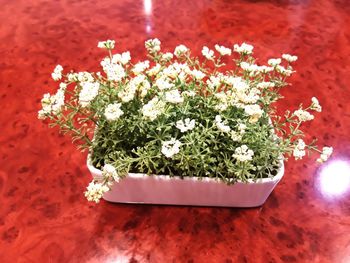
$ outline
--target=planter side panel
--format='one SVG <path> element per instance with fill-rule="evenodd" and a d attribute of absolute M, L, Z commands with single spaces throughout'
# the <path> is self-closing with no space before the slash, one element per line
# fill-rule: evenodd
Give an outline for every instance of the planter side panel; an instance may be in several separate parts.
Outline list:
<path fill-rule="evenodd" d="M 104 199 L 111 202 L 128 203 L 162 204 L 173 205 L 213 206 L 232 207 L 254 207 L 262 205 L 266 200 L 280 179 L 280 178 L 266 182 L 258 183 L 238 183 L 231 185 L 227 185 L 219 181 L 207 180 L 198 180 L 190 178 L 171 178 L 159 176 L 137 175 L 139 176 L 128 176 L 119 182 L 114 184 L 111 190 L 104 195 Z M 101 175 L 91 171 L 96 180 Z"/>

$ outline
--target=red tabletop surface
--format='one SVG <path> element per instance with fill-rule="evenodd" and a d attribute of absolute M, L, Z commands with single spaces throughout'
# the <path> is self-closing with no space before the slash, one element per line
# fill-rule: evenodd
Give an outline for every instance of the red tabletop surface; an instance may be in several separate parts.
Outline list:
<path fill-rule="evenodd" d="M 248 262 L 321 262 L 344 263 L 350 262 L 350 80 L 350 6 L 348 0 L 211 0 L 197 1 L 181 0 L 135 1 L 131 0 L 105 1 L 31 0 L 0 0 L 0 146 L 0 262 Z M 312 96 L 317 96 L 323 108 L 314 121 L 303 126 L 308 138 L 319 137 L 319 145 L 334 146 L 334 154 L 328 164 L 320 165 L 315 163 L 316 156 L 297 162 L 291 159 L 286 165 L 285 176 L 264 205 L 259 208 L 248 209 L 114 204 L 103 201 L 99 204 L 89 203 L 82 194 L 91 178 L 85 164 L 86 156 L 75 149 L 69 138 L 58 134 L 57 129 L 50 129 L 36 118 L 43 93 L 56 91 L 58 85 L 49 76 L 58 63 L 66 69 L 83 70 L 100 70 L 99 61 L 106 54 L 96 47 L 99 40 L 115 39 L 117 51 L 131 51 L 133 61 L 145 58 L 144 41 L 155 37 L 160 38 L 164 50 L 172 51 L 177 44 L 184 44 L 199 55 L 203 45 L 212 46 L 217 43 L 231 47 L 236 43 L 246 42 L 255 46 L 254 52 L 260 63 L 284 53 L 296 54 L 299 58 L 295 64 L 296 74 L 289 80 L 293 85 L 283 90 L 284 99 L 278 103 L 282 113 L 287 108 L 295 111 L 300 103 L 309 104 Z"/>

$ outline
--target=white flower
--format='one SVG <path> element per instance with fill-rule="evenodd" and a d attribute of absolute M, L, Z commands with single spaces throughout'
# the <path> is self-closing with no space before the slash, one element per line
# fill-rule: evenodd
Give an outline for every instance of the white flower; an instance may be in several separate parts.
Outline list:
<path fill-rule="evenodd" d="M 214 106 L 214 109 L 220 112 L 225 111 L 228 107 L 229 105 L 228 104 L 224 102 L 225 103 L 220 103 Z"/>
<path fill-rule="evenodd" d="M 314 119 L 314 116 L 308 112 L 304 110 L 300 109 L 293 112 L 295 113 L 293 113 L 299 120 L 301 122 L 309 121 Z"/>
<path fill-rule="evenodd" d="M 147 74 L 150 76 L 156 76 L 159 72 L 161 69 L 161 65 L 157 63 L 156 65 L 147 71 Z"/>
<path fill-rule="evenodd" d="M 66 89 L 60 88 L 55 95 L 50 95 L 49 93 L 45 94 L 44 95 L 41 101 L 42 107 L 42 108 L 38 113 L 38 118 L 43 120 L 44 119 L 49 115 L 51 114 L 56 115 L 61 112 L 62 108 L 64 105 L 65 94 L 64 91 Z"/>
<path fill-rule="evenodd" d="M 321 112 L 322 110 L 322 108 L 320 104 L 319 103 L 318 99 L 316 97 L 312 97 L 312 103 L 310 109 L 314 110 L 318 112 Z"/>
<path fill-rule="evenodd" d="M 146 41 L 145 42 L 145 46 L 148 52 L 152 53 L 159 52 L 161 48 L 160 47 L 161 43 L 159 39 L 155 38 L 156 39 L 150 39 Z"/>
<path fill-rule="evenodd" d="M 272 88 L 276 85 L 272 82 L 262 82 L 257 84 L 257 88 L 263 89 Z"/>
<path fill-rule="evenodd" d="M 252 104 L 256 103 L 259 99 L 260 98 L 259 93 L 260 95 L 260 90 L 256 89 L 257 88 L 254 88 L 250 89 L 248 94 L 242 93 L 244 94 L 237 94 L 239 98 L 243 103 L 248 104 Z"/>
<path fill-rule="evenodd" d="M 196 79 L 199 80 L 203 79 L 206 75 L 201 71 L 199 70 L 195 70 L 195 69 L 191 71 L 192 76 Z"/>
<path fill-rule="evenodd" d="M 97 82 L 84 82 L 82 83 L 81 84 L 82 88 L 79 94 L 79 104 L 83 107 L 87 107 L 94 98 L 98 95 L 100 84 Z"/>
<path fill-rule="evenodd" d="M 171 139 L 171 140 L 163 142 L 161 151 L 167 158 L 171 158 L 178 153 L 179 153 L 182 143 L 174 138 Z"/>
<path fill-rule="evenodd" d="M 145 75 L 141 74 L 140 74 L 130 80 L 121 92 L 118 93 L 118 97 L 125 103 L 130 101 L 134 99 L 137 90 L 138 90 L 141 98 L 144 98 L 147 94 L 151 86 Z"/>
<path fill-rule="evenodd" d="M 280 65 L 277 65 L 276 67 L 276 71 L 282 74 L 282 75 L 289 76 L 294 72 L 290 69 L 287 69 L 284 67 Z"/>
<path fill-rule="evenodd" d="M 164 102 L 160 100 L 156 97 L 155 97 L 142 107 L 142 110 L 141 110 L 144 117 L 147 118 L 152 121 L 156 119 L 157 117 L 158 116 L 164 112 L 165 106 L 165 102 Z"/>
<path fill-rule="evenodd" d="M 63 68 L 61 65 L 57 65 L 54 70 L 52 74 L 51 75 L 53 79 L 53 80 L 57 81 L 61 79 L 62 78 L 62 74 Z"/>
<path fill-rule="evenodd" d="M 259 72 L 263 73 L 267 73 L 273 71 L 274 69 L 273 67 L 269 67 L 264 65 L 263 66 L 259 66 L 258 69 Z"/>
<path fill-rule="evenodd" d="M 146 61 L 140 62 L 139 62 L 136 64 L 135 64 L 133 69 L 132 70 L 135 75 L 137 75 L 141 73 L 148 68 L 149 68 L 149 62 L 147 59 Z"/>
<path fill-rule="evenodd" d="M 87 72 L 80 72 L 76 73 L 68 73 L 67 76 L 68 81 L 75 82 L 93 82 L 94 80 L 94 78 L 91 73 Z"/>
<path fill-rule="evenodd" d="M 107 41 L 102 41 L 98 42 L 97 48 L 98 46 L 98 48 L 107 49 L 113 49 L 115 46 L 115 41 L 113 40 L 105 40 Z"/>
<path fill-rule="evenodd" d="M 215 49 L 219 52 L 221 56 L 229 55 L 229 57 L 232 53 L 231 49 L 229 48 L 225 48 L 227 47 L 221 46 L 216 44 L 215 47 Z"/>
<path fill-rule="evenodd" d="M 97 203 L 99 203 L 100 199 L 102 198 L 103 194 L 110 190 L 109 189 L 107 186 L 100 183 L 96 183 L 93 181 L 88 185 L 87 190 L 85 193 L 85 197 L 86 197 L 88 201 L 93 201 Z"/>
<path fill-rule="evenodd" d="M 213 60 L 214 58 L 214 51 L 209 49 L 207 46 L 204 46 L 202 50 L 202 53 L 205 58 L 209 60 Z"/>
<path fill-rule="evenodd" d="M 119 81 L 123 79 L 126 75 L 126 73 L 122 65 L 121 65 L 110 60 L 110 58 L 105 58 L 105 59 L 101 61 L 101 65 L 103 68 L 103 69 L 107 76 L 108 80 L 113 81 Z"/>
<path fill-rule="evenodd" d="M 232 77 L 234 78 L 229 78 L 226 80 L 229 85 L 232 85 L 232 87 L 234 91 L 239 93 L 242 92 L 242 93 L 247 91 L 250 87 L 249 86 L 242 78 L 238 77 Z"/>
<path fill-rule="evenodd" d="M 240 133 L 240 134 L 244 134 L 247 127 L 245 124 L 241 123 L 239 124 L 238 125 L 238 129 Z"/>
<path fill-rule="evenodd" d="M 180 57 L 189 51 L 189 50 L 186 46 L 182 45 L 180 45 L 176 47 L 174 51 L 175 56 Z"/>
<path fill-rule="evenodd" d="M 168 61 L 172 59 L 173 58 L 173 54 L 169 52 L 167 52 L 162 55 L 162 59 Z"/>
<path fill-rule="evenodd" d="M 259 72 L 259 66 L 255 64 L 250 64 L 246 62 L 241 62 L 240 65 L 240 67 L 244 70 L 248 72 L 254 72 L 252 73 Z"/>
<path fill-rule="evenodd" d="M 242 162 L 251 161 L 253 156 L 254 156 L 254 152 L 253 151 L 249 149 L 247 145 L 243 145 L 241 146 L 236 148 L 235 150 L 235 154 L 231 155 L 233 156 L 233 158 L 237 159 L 237 160 Z"/>
<path fill-rule="evenodd" d="M 160 90 L 165 90 L 173 88 L 175 85 L 169 81 L 169 79 L 165 77 L 160 77 L 162 78 L 157 79 L 155 83 L 155 87 L 156 85 L 159 89 Z"/>
<path fill-rule="evenodd" d="M 243 42 L 241 46 L 240 46 L 237 44 L 234 45 L 234 51 L 239 53 L 242 54 L 252 54 L 253 48 L 255 48 L 251 45 L 244 43 Z"/>
<path fill-rule="evenodd" d="M 231 131 L 231 132 L 230 136 L 231 134 L 231 139 L 234 141 L 241 141 L 242 137 L 242 135 L 235 131 Z"/>
<path fill-rule="evenodd" d="M 112 179 L 117 182 L 120 180 L 118 179 L 120 179 L 116 170 L 115 167 L 110 164 L 106 164 L 103 166 L 102 173 L 103 177 L 108 180 Z"/>
<path fill-rule="evenodd" d="M 184 100 L 184 98 L 183 98 L 178 90 L 172 90 L 165 93 L 165 100 L 168 102 L 177 104 L 175 103 L 182 103 Z"/>
<path fill-rule="evenodd" d="M 219 131 L 226 133 L 230 132 L 231 130 L 231 128 L 227 125 L 224 124 L 220 115 L 217 115 L 215 118 L 215 123 Z"/>
<path fill-rule="evenodd" d="M 222 82 L 222 76 L 218 75 L 219 76 L 210 76 L 208 80 L 206 82 L 209 88 L 213 90 L 218 89 Z"/>
<path fill-rule="evenodd" d="M 140 93 L 139 93 L 141 98 L 144 98 L 147 94 L 151 87 L 151 85 L 147 79 L 145 75 L 139 75 L 133 79 L 135 83 L 136 84 L 133 84 L 137 86 Z"/>
<path fill-rule="evenodd" d="M 60 89 L 65 90 L 67 88 L 67 84 L 63 82 L 62 81 L 59 85 Z"/>
<path fill-rule="evenodd" d="M 296 144 L 294 149 L 293 152 L 293 156 L 294 156 L 296 160 L 301 159 L 305 156 L 306 152 L 305 154 L 305 146 L 306 146 L 304 141 L 302 139 L 298 139 L 297 144 Z"/>
<path fill-rule="evenodd" d="M 113 63 L 120 63 L 124 65 L 128 64 L 131 59 L 130 52 L 128 51 L 126 52 L 121 53 L 123 54 L 117 54 L 113 55 L 112 60 Z"/>
<path fill-rule="evenodd" d="M 320 156 L 321 157 L 317 159 L 317 162 L 322 163 L 327 161 L 333 152 L 333 148 L 331 147 L 323 147 L 323 150 Z"/>
<path fill-rule="evenodd" d="M 116 120 L 121 116 L 122 116 L 124 112 L 120 109 L 121 105 L 120 103 L 112 103 L 114 104 L 109 104 L 106 108 L 104 112 L 104 115 L 108 121 L 112 121 Z"/>
<path fill-rule="evenodd" d="M 177 121 L 176 123 L 176 127 L 183 133 L 189 130 L 192 130 L 195 126 L 195 120 L 191 120 L 188 118 L 187 117 L 184 121 L 182 120 Z"/>
<path fill-rule="evenodd" d="M 289 62 L 295 62 L 298 58 L 297 56 L 293 56 L 289 54 L 284 54 L 283 53 L 282 58 Z"/>
<path fill-rule="evenodd" d="M 263 110 L 261 109 L 259 105 L 253 104 L 255 105 L 248 105 L 244 106 L 244 112 L 250 116 L 249 122 L 252 123 L 256 123 L 262 115 L 263 114 Z"/>
<path fill-rule="evenodd" d="M 137 91 L 137 85 L 131 80 L 124 88 L 124 90 L 123 90 L 118 93 L 118 97 L 122 100 L 123 103 L 126 103 L 134 99 L 136 91 Z"/>
<path fill-rule="evenodd" d="M 182 94 L 183 96 L 192 97 L 196 96 L 196 92 L 191 90 L 186 90 L 188 91 L 184 91 Z"/>
<path fill-rule="evenodd" d="M 268 64 L 273 67 L 275 67 L 281 63 L 281 59 L 280 58 L 274 59 L 273 58 L 268 60 Z"/>

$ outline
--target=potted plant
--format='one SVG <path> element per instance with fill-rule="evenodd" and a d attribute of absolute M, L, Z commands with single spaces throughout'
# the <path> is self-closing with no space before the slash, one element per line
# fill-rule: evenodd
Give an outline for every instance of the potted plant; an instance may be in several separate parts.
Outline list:
<path fill-rule="evenodd" d="M 308 144 L 303 141 L 302 123 L 314 119 L 313 112 L 321 112 L 321 106 L 316 98 L 312 98 L 310 105 L 306 107 L 300 106 L 294 111 L 287 111 L 282 117 L 276 114 L 275 102 L 281 98 L 280 89 L 287 86 L 286 78 L 294 72 L 291 65 L 298 57 L 285 54 L 280 58 L 268 60 L 267 65 L 257 65 L 253 55 L 253 46 L 247 44 L 235 45 L 232 49 L 215 44 L 215 51 L 203 46 L 201 57 L 191 56 L 190 50 L 184 45 L 176 46 L 174 53 L 162 52 L 159 39 L 152 39 L 145 42 L 149 60 L 132 63 L 130 53 L 111 54 L 116 42 L 109 40 L 98 43 L 98 47 L 108 51 L 108 56 L 101 61 L 103 72 L 70 72 L 64 75 L 62 66 L 58 65 L 52 74 L 53 79 L 60 82 L 58 91 L 53 95 L 45 94 L 41 102 L 42 108 L 38 114 L 39 119 L 49 120 L 51 126 L 59 126 L 62 132 L 71 134 L 74 142 L 78 143 L 79 149 L 89 151 L 87 164 L 94 178 L 84 193 L 88 200 L 98 202 L 102 197 L 109 201 L 119 202 L 194 205 L 250 207 L 262 205 L 284 173 L 283 162 L 289 155 L 301 160 L 307 152 L 314 151 L 321 153 L 319 162 L 327 161 L 333 150 L 329 147 L 318 150 L 314 141 Z"/>

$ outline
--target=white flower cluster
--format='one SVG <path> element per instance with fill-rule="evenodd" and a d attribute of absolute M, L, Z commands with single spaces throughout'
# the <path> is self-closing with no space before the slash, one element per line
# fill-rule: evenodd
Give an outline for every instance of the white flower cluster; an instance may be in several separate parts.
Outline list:
<path fill-rule="evenodd" d="M 132 70 L 135 75 L 137 75 L 143 73 L 148 67 L 149 69 L 150 64 L 148 60 L 142 62 L 138 62 L 137 64 L 135 64 L 133 69 Z"/>
<path fill-rule="evenodd" d="M 63 68 L 61 65 L 57 65 L 54 70 L 52 74 L 51 75 L 53 79 L 53 80 L 57 81 L 61 79 L 62 78 L 62 74 Z"/>
<path fill-rule="evenodd" d="M 244 70 L 248 72 L 254 72 L 254 73 L 258 71 L 259 70 L 259 66 L 255 64 L 251 64 L 246 62 L 241 62 L 240 65 L 240 67 Z"/>
<path fill-rule="evenodd" d="M 242 45 L 235 44 L 234 47 L 234 51 L 238 53 L 246 55 L 254 53 L 253 52 L 253 48 L 255 48 L 251 45 L 244 43 L 240 44 Z"/>
<path fill-rule="evenodd" d="M 176 57 L 180 57 L 186 54 L 189 50 L 185 45 L 180 45 L 176 47 L 174 51 L 174 53 Z"/>
<path fill-rule="evenodd" d="M 151 68 L 147 71 L 148 76 L 155 76 L 159 73 L 161 69 L 161 65 L 157 63 L 156 65 Z"/>
<path fill-rule="evenodd" d="M 191 71 L 191 75 L 192 75 L 194 79 L 201 80 L 206 76 L 206 74 L 199 70 L 194 69 L 194 70 Z"/>
<path fill-rule="evenodd" d="M 163 60 L 168 61 L 172 59 L 173 58 L 173 54 L 169 52 L 167 52 L 163 54 L 162 57 Z"/>
<path fill-rule="evenodd" d="M 107 41 L 102 41 L 98 42 L 98 43 L 97 47 L 103 49 L 114 49 L 115 45 L 115 41 L 113 40 L 105 40 Z"/>
<path fill-rule="evenodd" d="M 241 162 L 244 162 L 251 161 L 254 155 L 254 154 L 253 150 L 249 149 L 247 145 L 243 145 L 239 147 L 238 146 L 235 150 L 235 153 L 232 155 L 233 157 L 234 158 Z"/>
<path fill-rule="evenodd" d="M 171 139 L 171 140 L 163 142 L 161 151 L 167 158 L 171 158 L 178 153 L 179 153 L 182 143 L 174 138 Z"/>
<path fill-rule="evenodd" d="M 179 91 L 180 90 L 173 89 L 175 90 L 172 90 L 165 92 L 165 100 L 170 103 L 177 104 L 181 103 L 185 100 L 184 99 L 181 95 Z"/>
<path fill-rule="evenodd" d="M 331 147 L 323 147 L 322 154 L 321 152 L 320 158 L 317 159 L 317 162 L 322 163 L 327 161 L 333 152 L 333 148 Z"/>
<path fill-rule="evenodd" d="M 194 129 L 195 125 L 195 120 L 192 120 L 188 118 L 184 119 L 186 120 L 180 120 L 176 122 L 176 127 L 183 133 L 190 130 Z"/>
<path fill-rule="evenodd" d="M 310 107 L 311 110 L 316 110 L 314 111 L 321 112 L 322 110 L 322 108 L 320 104 L 319 103 L 318 99 L 316 97 L 312 97 L 312 103 Z"/>
<path fill-rule="evenodd" d="M 167 67 L 163 69 L 163 71 L 159 74 L 161 78 L 169 79 L 176 79 L 176 78 L 182 82 L 185 82 L 188 74 L 191 74 L 191 71 L 189 67 L 186 63 L 180 63 L 174 62 L 176 63 L 171 64 Z"/>
<path fill-rule="evenodd" d="M 155 97 L 142 107 L 142 113 L 145 118 L 147 118 L 152 121 L 156 119 L 157 117 L 158 116 L 164 112 L 165 108 L 165 102 L 162 101 L 158 99 L 160 98 Z"/>
<path fill-rule="evenodd" d="M 120 179 L 118 174 L 114 166 L 110 164 L 105 164 L 103 167 L 102 171 L 102 175 L 107 182 L 111 182 L 111 183 L 115 182 L 119 182 Z"/>
<path fill-rule="evenodd" d="M 268 60 L 268 64 L 273 67 L 275 67 L 281 63 L 281 59 L 279 58 L 275 59 L 273 58 Z"/>
<path fill-rule="evenodd" d="M 137 90 L 138 92 L 139 90 L 140 97 L 143 98 L 146 96 L 151 87 L 151 85 L 147 79 L 146 75 L 140 74 L 130 80 L 125 86 L 123 90 L 118 93 L 118 97 L 121 99 L 123 103 L 126 103 L 134 99 Z"/>
<path fill-rule="evenodd" d="M 86 197 L 88 201 L 93 201 L 97 203 L 99 203 L 99 202 L 105 192 L 109 191 L 109 187 L 101 183 L 96 183 L 93 181 L 88 185 L 87 190 L 86 192 L 85 190 L 85 197 Z"/>
<path fill-rule="evenodd" d="M 196 96 L 196 92 L 191 90 L 187 90 L 183 92 L 182 91 L 182 95 L 188 97 L 192 97 Z"/>
<path fill-rule="evenodd" d="M 281 74 L 285 76 L 289 76 L 295 71 L 293 71 L 289 68 L 286 69 L 286 68 L 280 65 L 277 65 L 276 67 L 276 71 Z"/>
<path fill-rule="evenodd" d="M 119 103 L 115 103 L 107 105 L 106 110 L 105 108 L 104 114 L 105 118 L 109 121 L 114 121 L 118 119 L 118 118 L 124 114 L 124 112 L 119 108 L 121 108 L 121 104 Z"/>
<path fill-rule="evenodd" d="M 263 110 L 261 109 L 259 105 L 255 104 L 253 105 L 246 105 L 244 108 L 245 113 L 250 116 L 249 122 L 252 123 L 256 123 L 262 115 L 263 114 Z"/>
<path fill-rule="evenodd" d="M 259 66 L 255 64 L 251 64 L 246 62 L 241 62 L 240 65 L 241 68 L 248 73 L 249 73 L 249 76 L 252 77 L 256 76 L 259 74 L 264 74 L 273 71 L 274 69 L 273 67 L 269 67 L 264 65 L 263 66 Z"/>
<path fill-rule="evenodd" d="M 238 127 L 238 131 L 231 131 L 231 139 L 234 141 L 241 141 L 242 139 L 243 134 L 244 134 L 246 129 L 246 125 L 242 123 L 239 123 L 237 129 Z"/>
<path fill-rule="evenodd" d="M 284 54 L 283 53 L 282 58 L 289 62 L 295 62 L 298 58 L 299 57 L 288 54 Z"/>
<path fill-rule="evenodd" d="M 301 159 L 305 156 L 306 152 L 305 154 L 305 146 L 306 146 L 304 141 L 302 139 L 298 139 L 297 144 L 296 144 L 294 149 L 293 152 L 293 156 L 294 156 L 296 160 Z"/>
<path fill-rule="evenodd" d="M 107 76 L 108 80 L 113 81 L 121 81 L 126 75 L 126 74 L 124 67 L 117 62 L 118 58 L 119 60 L 119 56 L 116 56 L 115 59 L 110 60 L 112 59 L 106 57 L 105 59 L 101 61 L 101 65 L 103 68 L 103 69 Z M 126 54 L 125 57 L 124 59 L 128 59 Z"/>
<path fill-rule="evenodd" d="M 261 82 L 257 84 L 257 88 L 262 89 L 266 89 L 275 87 L 275 83 L 271 82 Z"/>
<path fill-rule="evenodd" d="M 229 57 L 232 53 L 232 52 L 230 48 L 227 48 L 223 46 L 221 46 L 217 44 L 216 43 L 215 48 L 219 53 L 222 56 L 228 55 Z"/>
<path fill-rule="evenodd" d="M 158 78 L 155 83 L 155 87 L 156 85 L 159 89 L 160 90 L 167 90 L 173 88 L 175 85 L 165 76 L 161 76 L 163 77 Z"/>
<path fill-rule="evenodd" d="M 80 84 L 82 88 L 79 94 L 79 104 L 83 107 L 88 107 L 91 102 L 98 94 L 100 86 L 101 85 L 97 82 L 84 82 Z"/>
<path fill-rule="evenodd" d="M 304 110 L 300 109 L 293 112 L 295 113 L 293 113 L 299 120 L 301 122 L 309 121 L 314 119 L 314 116 L 308 112 Z"/>
<path fill-rule="evenodd" d="M 150 39 L 146 41 L 145 42 L 145 46 L 148 52 L 152 53 L 159 52 L 161 48 L 161 46 L 160 48 L 161 43 L 159 39 L 155 38 L 156 39 Z"/>
<path fill-rule="evenodd" d="M 219 131 L 224 132 L 222 133 L 227 133 L 231 131 L 231 128 L 227 125 L 225 123 L 222 119 L 223 118 L 219 115 L 216 115 L 215 120 L 215 124 Z"/>
<path fill-rule="evenodd" d="M 121 53 L 123 54 L 116 54 L 112 56 L 112 64 L 116 64 L 119 63 L 123 65 L 125 65 L 129 63 L 131 59 L 131 56 L 129 51 L 125 52 Z"/>
<path fill-rule="evenodd" d="M 214 51 L 209 49 L 207 46 L 204 46 L 202 50 L 202 54 L 205 58 L 209 60 L 213 60 L 214 58 Z"/>
<path fill-rule="evenodd" d="M 48 94 L 50 93 L 44 94 L 44 95 L 41 101 L 42 107 L 42 108 L 38 113 L 38 118 L 41 119 L 46 119 L 50 114 L 55 115 L 56 115 L 61 112 L 63 105 L 64 107 L 65 91 L 65 83 L 64 85 L 60 85 L 61 87 L 62 88 L 58 89 L 57 93 L 53 95 Z"/>
<path fill-rule="evenodd" d="M 73 82 L 93 82 L 94 80 L 94 78 L 91 73 L 87 72 L 79 72 L 75 73 L 68 73 L 67 76 L 68 81 Z"/>

